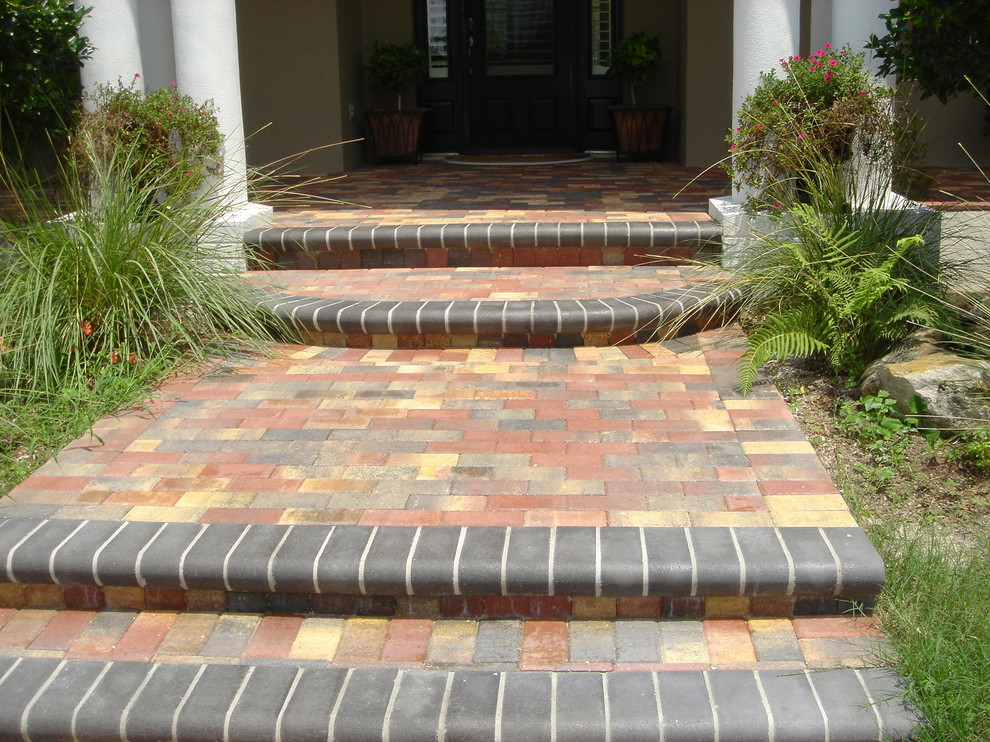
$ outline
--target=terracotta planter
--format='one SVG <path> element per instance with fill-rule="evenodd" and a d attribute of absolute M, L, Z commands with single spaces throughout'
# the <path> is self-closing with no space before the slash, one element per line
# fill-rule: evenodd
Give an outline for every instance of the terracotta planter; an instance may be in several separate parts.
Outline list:
<path fill-rule="evenodd" d="M 421 148 L 422 122 L 428 109 L 398 110 L 376 110 L 366 111 L 366 117 L 371 160 L 376 163 L 384 159 L 405 159 L 418 162 L 421 156 Z"/>
<path fill-rule="evenodd" d="M 623 156 L 642 159 L 659 158 L 665 124 L 672 109 L 668 106 L 612 106 L 610 109 L 617 136 L 617 157 Z"/>

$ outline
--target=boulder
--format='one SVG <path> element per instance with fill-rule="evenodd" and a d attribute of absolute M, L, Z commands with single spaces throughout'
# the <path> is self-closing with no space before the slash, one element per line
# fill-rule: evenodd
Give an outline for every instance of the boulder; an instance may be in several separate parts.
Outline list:
<path fill-rule="evenodd" d="M 920 422 L 921 427 L 932 427 L 955 431 L 990 425 L 990 363 L 967 358 L 951 352 L 937 344 L 940 337 L 936 331 L 927 331 L 914 334 L 867 368 L 860 379 L 858 390 L 861 396 L 874 395 L 881 389 L 886 390 L 897 403 L 902 414 L 910 414 L 910 400 L 917 395 L 924 401 L 925 413 Z"/>

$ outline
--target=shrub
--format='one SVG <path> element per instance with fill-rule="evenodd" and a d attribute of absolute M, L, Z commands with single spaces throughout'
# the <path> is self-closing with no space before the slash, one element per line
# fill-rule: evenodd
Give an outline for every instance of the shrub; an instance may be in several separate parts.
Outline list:
<path fill-rule="evenodd" d="M 397 109 L 402 110 L 402 92 L 407 88 L 423 80 L 427 73 L 426 55 L 414 44 L 398 44 L 376 41 L 367 48 L 368 54 L 364 66 L 374 88 L 383 88 L 397 96 Z"/>
<path fill-rule="evenodd" d="M 200 357 L 219 349 L 231 338 L 269 338 L 272 334 L 265 318 L 257 311 L 253 292 L 239 275 L 240 268 L 221 262 L 208 238 L 216 221 L 228 206 L 225 199 L 193 195 L 180 168 L 146 152 L 145 139 L 101 138 L 90 123 L 81 129 L 75 141 L 76 157 L 66 165 L 63 203 L 48 203 L 35 184 L 21 180 L 12 186 L 21 201 L 23 216 L 0 223 L 0 388 L 9 393 L 37 392 L 53 395 L 66 388 L 91 385 L 106 367 L 133 368 L 137 374 L 145 364 L 190 354 Z M 90 180 L 100 184 L 95 198 L 89 187 Z"/>
<path fill-rule="evenodd" d="M 629 86 L 632 105 L 636 105 L 635 87 L 645 83 L 660 57 L 661 51 L 659 39 L 644 32 L 639 32 L 623 38 L 610 52 L 607 62 L 608 67 L 606 73 Z"/>
<path fill-rule="evenodd" d="M 127 162 L 132 174 L 157 180 L 160 185 L 170 184 L 171 189 L 191 193 L 200 188 L 206 178 L 222 171 L 224 142 L 211 101 L 201 104 L 180 93 L 174 82 L 170 87 L 145 93 L 136 88 L 141 76 L 136 74 L 129 85 L 99 86 L 89 97 L 90 110 L 82 115 L 74 145 L 77 169 L 91 180 Z"/>
<path fill-rule="evenodd" d="M 760 84 L 744 102 L 738 116 L 739 126 L 727 136 L 732 156 L 725 166 L 736 185 L 752 190 L 746 204 L 750 211 L 768 211 L 806 196 L 809 165 L 829 167 L 863 157 L 866 163 L 889 169 L 893 142 L 908 130 L 899 114 L 895 114 L 895 94 L 865 67 L 864 54 L 852 54 L 847 47 L 837 51 L 827 44 L 807 58 L 793 57 L 780 61 L 780 76 L 775 69 L 761 74 Z"/>
<path fill-rule="evenodd" d="M 70 0 L 7 0 L 0 9 L 0 100 L 3 109 L 0 118 L 0 148 L 7 157 L 20 154 L 20 148 L 44 130 L 53 141 L 61 139 L 71 127 L 72 116 L 81 92 L 79 69 L 82 61 L 89 57 L 91 49 L 87 39 L 78 35 L 79 25 L 88 11 L 77 6 Z"/>

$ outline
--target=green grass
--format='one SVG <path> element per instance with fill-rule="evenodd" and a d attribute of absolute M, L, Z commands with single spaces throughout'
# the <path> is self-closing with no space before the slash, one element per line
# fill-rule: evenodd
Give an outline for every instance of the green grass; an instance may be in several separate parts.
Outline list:
<path fill-rule="evenodd" d="M 20 394 L 8 392 L 0 402 L 0 495 L 5 494 L 66 445 L 86 432 L 100 417 L 143 402 L 160 380 L 176 367 L 176 359 L 165 356 L 144 363 L 137 369 L 115 366 L 108 367 L 96 375 L 90 383 L 65 388 L 51 394 L 43 393 Z"/>
<path fill-rule="evenodd" d="M 887 565 L 887 583 L 877 606 L 883 628 L 890 640 L 890 648 L 881 657 L 910 681 L 909 697 L 928 719 L 918 739 L 924 742 L 976 742 L 990 739 L 990 533 L 985 530 L 974 539 L 959 544 L 934 526 L 919 528 L 891 528 L 874 530 L 873 537 Z"/>

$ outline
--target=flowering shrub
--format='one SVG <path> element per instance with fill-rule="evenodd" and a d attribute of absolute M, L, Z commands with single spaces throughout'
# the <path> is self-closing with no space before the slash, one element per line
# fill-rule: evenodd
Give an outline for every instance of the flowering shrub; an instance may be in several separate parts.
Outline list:
<path fill-rule="evenodd" d="M 850 160 L 854 154 L 861 154 L 868 160 L 888 156 L 896 124 L 893 116 L 894 92 L 880 81 L 865 65 L 865 54 L 852 54 L 848 47 L 837 50 L 826 44 L 804 59 L 798 56 L 780 60 L 780 69 L 762 73 L 759 86 L 744 102 L 739 113 L 739 126 L 726 137 L 733 156 L 726 166 L 736 185 L 753 191 L 746 205 L 752 210 L 771 210 L 791 202 L 801 192 L 800 179 L 808 176 L 808 169 L 832 166 Z"/>
<path fill-rule="evenodd" d="M 156 180 L 175 181 L 174 191 L 194 193 L 208 175 L 217 174 L 222 170 L 222 151 L 224 142 L 211 101 L 199 105 L 189 96 L 181 94 L 174 83 L 168 88 L 145 92 L 135 88 L 141 76 L 135 75 L 130 85 L 100 86 L 90 98 L 91 110 L 82 115 L 76 140 L 76 155 L 85 168 L 86 159 L 92 155 L 91 145 L 97 156 L 107 161 L 113 160 L 111 153 L 122 150 L 130 153 L 131 167 L 135 175 L 142 172 L 154 175 Z"/>

